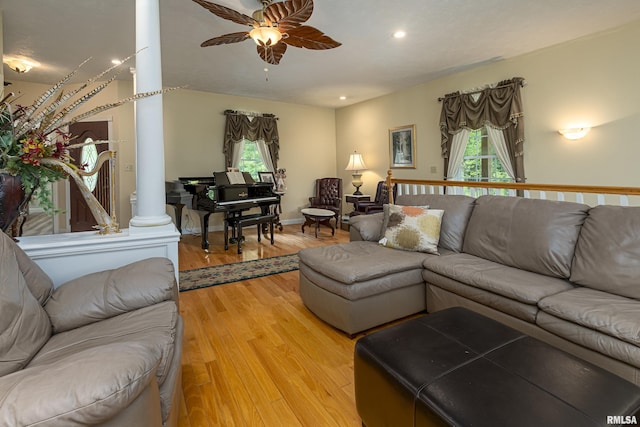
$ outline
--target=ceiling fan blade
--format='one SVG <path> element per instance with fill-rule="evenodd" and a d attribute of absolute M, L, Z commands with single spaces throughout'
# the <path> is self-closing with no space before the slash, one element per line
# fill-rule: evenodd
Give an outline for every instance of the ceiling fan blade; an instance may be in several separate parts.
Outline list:
<path fill-rule="evenodd" d="M 267 46 L 261 45 L 257 46 L 257 51 L 260 57 L 266 62 L 270 64 L 278 65 L 287 48 L 287 45 L 283 43 L 278 43 L 273 46 Z"/>
<path fill-rule="evenodd" d="M 282 39 L 282 42 L 297 47 L 318 50 L 322 50 L 335 48 L 341 46 L 341 43 L 334 40 L 316 28 L 309 26 L 302 26 L 288 31 L 288 37 Z"/>
<path fill-rule="evenodd" d="M 222 18 L 239 24 L 252 26 L 255 25 L 259 25 L 259 23 L 253 18 L 221 5 L 209 2 L 205 0 L 192 0 L 196 3 L 200 5 L 214 14 Z"/>
<path fill-rule="evenodd" d="M 301 25 L 309 19 L 313 11 L 313 0 L 288 0 L 283 2 L 276 2 L 269 5 L 265 10 L 265 17 L 272 22 L 278 23 L 280 31 L 285 32 L 293 28 L 299 27 Z"/>
<path fill-rule="evenodd" d="M 200 47 L 214 46 L 235 43 L 244 41 L 249 39 L 249 32 L 238 32 L 236 33 L 232 33 L 212 38 L 203 42 Z"/>

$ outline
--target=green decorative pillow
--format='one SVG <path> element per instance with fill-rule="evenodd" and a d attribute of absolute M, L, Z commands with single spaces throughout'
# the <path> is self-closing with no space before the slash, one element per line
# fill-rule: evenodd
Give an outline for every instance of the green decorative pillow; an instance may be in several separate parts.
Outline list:
<path fill-rule="evenodd" d="M 431 209 L 426 207 L 391 205 L 384 205 L 385 221 L 385 226 L 384 237 L 379 241 L 383 246 L 393 248 L 411 251 L 439 254 L 437 249 L 440 235 L 441 221 L 445 210 Z"/>

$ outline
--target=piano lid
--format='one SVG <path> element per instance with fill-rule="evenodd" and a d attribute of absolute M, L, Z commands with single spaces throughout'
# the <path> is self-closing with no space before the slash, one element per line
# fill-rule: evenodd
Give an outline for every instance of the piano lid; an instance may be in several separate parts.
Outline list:
<path fill-rule="evenodd" d="M 200 184 L 215 185 L 215 177 L 213 176 L 208 176 L 206 177 L 179 177 L 178 180 L 179 181 L 184 184 L 193 184 L 191 185 Z"/>

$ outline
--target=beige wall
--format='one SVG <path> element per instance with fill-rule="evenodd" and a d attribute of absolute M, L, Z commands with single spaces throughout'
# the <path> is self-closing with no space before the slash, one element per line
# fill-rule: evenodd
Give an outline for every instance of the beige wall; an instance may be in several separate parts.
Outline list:
<path fill-rule="evenodd" d="M 348 184 L 351 179 L 349 173 L 341 169 L 353 148 L 362 153 L 369 170 L 363 174 L 365 193 L 375 192 L 375 183 L 386 175 L 389 163 L 388 142 L 388 128 L 415 123 L 417 127 L 417 166 L 416 170 L 396 169 L 394 175 L 406 178 L 441 179 L 443 175 L 438 124 L 441 105 L 436 98 L 453 91 L 470 89 L 517 76 L 525 77 L 527 84 L 522 90 L 525 116 L 525 170 L 528 181 L 534 183 L 640 186 L 640 170 L 637 166 L 640 150 L 636 129 L 640 118 L 640 83 L 637 76 L 640 63 L 637 47 L 640 42 L 640 21 L 628 26 L 464 72 L 379 98 L 336 110 L 338 171 Z M 592 131 L 582 140 L 568 141 L 558 134 L 556 130 L 578 125 L 592 125 Z M 431 173 L 431 167 L 436 167 L 437 173 Z"/>
<path fill-rule="evenodd" d="M 165 96 L 164 101 L 165 172 L 167 181 L 183 176 L 210 176 L 212 172 L 225 170 L 222 148 L 225 120 L 223 113 L 226 109 L 271 113 L 279 117 L 278 126 L 280 137 L 280 156 L 278 167 L 286 168 L 288 190 L 282 202 L 283 220 L 296 220 L 301 218 L 299 210 L 308 204 L 308 197 L 312 195 L 316 177 L 335 176 L 336 167 L 335 118 L 333 109 L 315 107 L 180 89 Z M 212 225 L 219 225 L 222 218 L 218 215 L 211 218 Z M 198 216 L 191 214 L 190 218 L 197 223 L 186 227 L 197 226 Z"/>

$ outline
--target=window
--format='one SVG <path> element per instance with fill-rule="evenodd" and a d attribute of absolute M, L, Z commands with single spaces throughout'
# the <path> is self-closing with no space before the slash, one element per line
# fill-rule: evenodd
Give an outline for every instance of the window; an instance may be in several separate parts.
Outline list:
<path fill-rule="evenodd" d="M 462 166 L 459 171 L 458 179 L 463 181 L 484 182 L 511 182 L 512 180 L 504 169 L 502 164 L 497 156 L 493 145 L 489 142 L 486 130 L 484 128 L 471 131 L 466 147 Z"/>
<path fill-rule="evenodd" d="M 254 180 L 259 181 L 258 172 L 264 172 L 268 171 L 261 157 L 255 142 L 247 140 L 244 140 L 243 151 L 238 166 L 239 170 L 243 172 L 249 172 L 254 179 Z"/>

